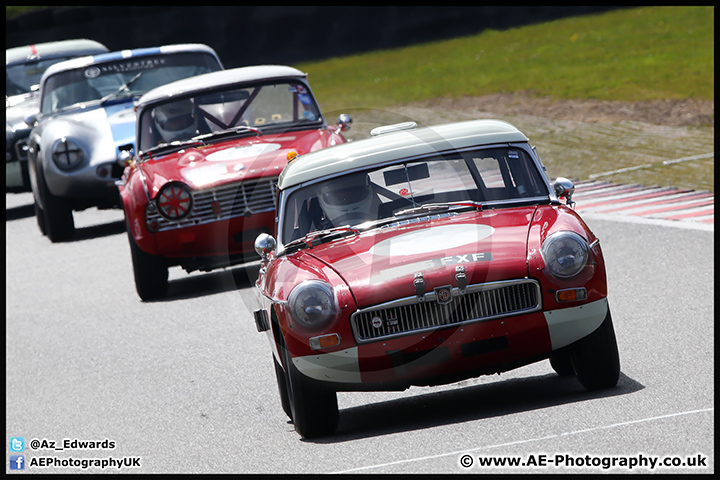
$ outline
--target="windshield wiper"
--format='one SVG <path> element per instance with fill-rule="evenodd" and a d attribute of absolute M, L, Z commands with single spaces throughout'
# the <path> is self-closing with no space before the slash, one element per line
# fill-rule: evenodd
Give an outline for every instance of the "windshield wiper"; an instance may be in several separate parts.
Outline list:
<path fill-rule="evenodd" d="M 305 247 L 311 248 L 317 245 L 324 243 L 334 235 L 339 234 L 351 233 L 355 235 L 359 235 L 360 231 L 358 228 L 347 225 L 323 230 L 315 231 L 309 233 L 303 237 L 294 240 L 285 245 L 285 251 L 289 253 L 290 249 L 296 250 Z M 312 243 L 316 241 L 319 243 Z"/>
<path fill-rule="evenodd" d="M 115 91 L 105 96 L 99 101 L 103 104 L 110 99 L 115 97 L 119 95 L 124 89 L 130 94 L 132 94 L 128 87 L 132 84 L 142 76 L 143 72 L 140 72 L 134 76 L 127 82 L 121 86 Z"/>
<path fill-rule="evenodd" d="M 141 158 L 155 154 L 161 154 L 170 153 L 173 151 L 177 151 L 189 147 L 201 146 L 206 144 L 202 140 L 194 139 L 183 141 L 176 141 L 169 143 L 162 143 L 154 147 L 152 147 L 140 153 Z"/>
<path fill-rule="evenodd" d="M 436 210 L 447 210 L 459 207 L 466 208 L 474 208 L 478 211 L 482 211 L 482 207 L 481 203 L 472 201 L 459 201 L 461 202 L 439 203 L 430 203 L 421 205 L 396 212 L 394 216 L 398 216 L 415 213 Z"/>
<path fill-rule="evenodd" d="M 252 127 L 242 126 L 218 132 L 198 135 L 188 140 L 182 141 L 175 141 L 168 143 L 161 143 L 142 152 L 140 156 L 143 157 L 160 154 L 164 154 L 190 147 L 206 145 L 215 141 L 235 135 L 244 135 L 248 133 L 253 133 L 258 134 L 261 132 L 257 129 Z"/>
<path fill-rule="evenodd" d="M 259 129 L 247 126 L 239 126 L 223 130 L 200 135 L 193 137 L 193 140 L 200 140 L 206 143 L 209 141 L 217 141 L 229 137 L 245 135 L 251 133 L 258 135 L 261 133 Z"/>

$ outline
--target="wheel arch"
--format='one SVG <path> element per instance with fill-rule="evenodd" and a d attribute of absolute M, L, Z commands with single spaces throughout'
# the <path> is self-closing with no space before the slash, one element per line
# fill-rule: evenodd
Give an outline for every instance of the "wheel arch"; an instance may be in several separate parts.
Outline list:
<path fill-rule="evenodd" d="M 286 349 L 286 343 L 284 337 L 283 330 L 280 324 L 279 318 L 276 309 L 278 304 L 272 303 L 269 309 L 270 311 L 270 328 L 272 333 L 273 343 L 273 354 L 276 358 L 284 370 L 286 366 L 283 361 L 282 349 Z"/>

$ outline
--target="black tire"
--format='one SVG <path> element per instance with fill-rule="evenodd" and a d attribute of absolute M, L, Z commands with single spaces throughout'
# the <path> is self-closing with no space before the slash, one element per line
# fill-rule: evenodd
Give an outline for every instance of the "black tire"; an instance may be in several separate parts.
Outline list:
<path fill-rule="evenodd" d="M 576 376 L 582 385 L 588 390 L 608 388 L 615 386 L 619 378 L 620 368 L 619 354 L 610 311 L 608 310 L 607 316 L 601 325 L 592 333 L 574 344 L 571 356 L 574 369 Z"/>
<path fill-rule="evenodd" d="M 36 207 L 36 217 L 40 212 L 42 219 L 38 218 L 38 226 L 41 232 L 49 238 L 54 243 L 67 241 L 73 238 L 75 233 L 75 228 L 72 208 L 66 199 L 54 195 L 49 191 L 42 172 L 38 172 L 37 177 L 37 186 L 40 191 L 39 194 L 44 200 L 45 208 Z M 37 199 L 35 201 L 37 205 Z"/>
<path fill-rule="evenodd" d="M 552 354 L 550 358 L 550 362 L 551 366 L 556 373 L 561 376 L 567 376 L 574 375 L 574 370 L 570 351 L 566 349 L 560 349 Z"/>
<path fill-rule="evenodd" d="M 39 205 L 37 201 L 34 202 L 34 207 L 37 224 L 39 229 L 43 235 L 46 235 L 45 220 L 44 216 L 45 214 L 41 207 Z"/>
<path fill-rule="evenodd" d="M 277 383 L 279 393 L 283 410 L 292 421 L 292 411 L 288 394 L 287 383 L 286 375 L 281 366 L 276 359 L 274 355 L 272 355 L 273 362 Z"/>
<path fill-rule="evenodd" d="M 158 299 L 167 295 L 168 285 L 168 266 L 162 257 L 146 253 L 139 248 L 135 242 L 129 227 L 127 229 L 128 238 L 130 246 L 136 290 L 140 298 L 144 301 L 149 301 Z"/>
<path fill-rule="evenodd" d="M 295 429 L 302 437 L 307 439 L 319 437 L 333 433 L 337 428 L 339 421 L 339 412 L 336 392 L 325 387 L 319 382 L 300 373 L 294 365 L 286 348 L 282 347 L 281 351 L 285 368 L 285 375 L 289 402 Z"/>

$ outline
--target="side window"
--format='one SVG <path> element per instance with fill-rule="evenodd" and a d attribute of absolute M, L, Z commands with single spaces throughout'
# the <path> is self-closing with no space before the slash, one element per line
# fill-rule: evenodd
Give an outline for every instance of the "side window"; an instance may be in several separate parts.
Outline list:
<path fill-rule="evenodd" d="M 149 108 L 144 111 L 142 115 L 138 120 L 138 124 L 140 127 L 138 131 L 139 136 L 137 149 L 140 151 L 145 151 L 159 144 L 161 139 L 154 129 L 154 123 L 151 116 L 152 109 Z"/>
<path fill-rule="evenodd" d="M 497 159 L 492 157 L 487 157 L 483 158 L 473 158 L 475 165 L 486 188 L 503 188 L 506 186 L 502 176 L 499 163 Z"/>
<path fill-rule="evenodd" d="M 487 200 L 508 200 L 516 198 L 527 198 L 548 195 L 543 185 L 540 174 L 532 160 L 523 149 L 515 148 L 498 148 L 472 153 L 470 157 L 484 186 L 483 192 Z"/>

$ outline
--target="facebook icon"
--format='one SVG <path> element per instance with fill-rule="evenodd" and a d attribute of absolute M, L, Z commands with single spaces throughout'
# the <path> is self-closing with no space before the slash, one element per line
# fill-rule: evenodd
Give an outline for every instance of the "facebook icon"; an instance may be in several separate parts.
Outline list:
<path fill-rule="evenodd" d="M 24 470 L 24 455 L 11 455 L 10 458 L 9 462 L 9 466 L 11 470 Z"/>

